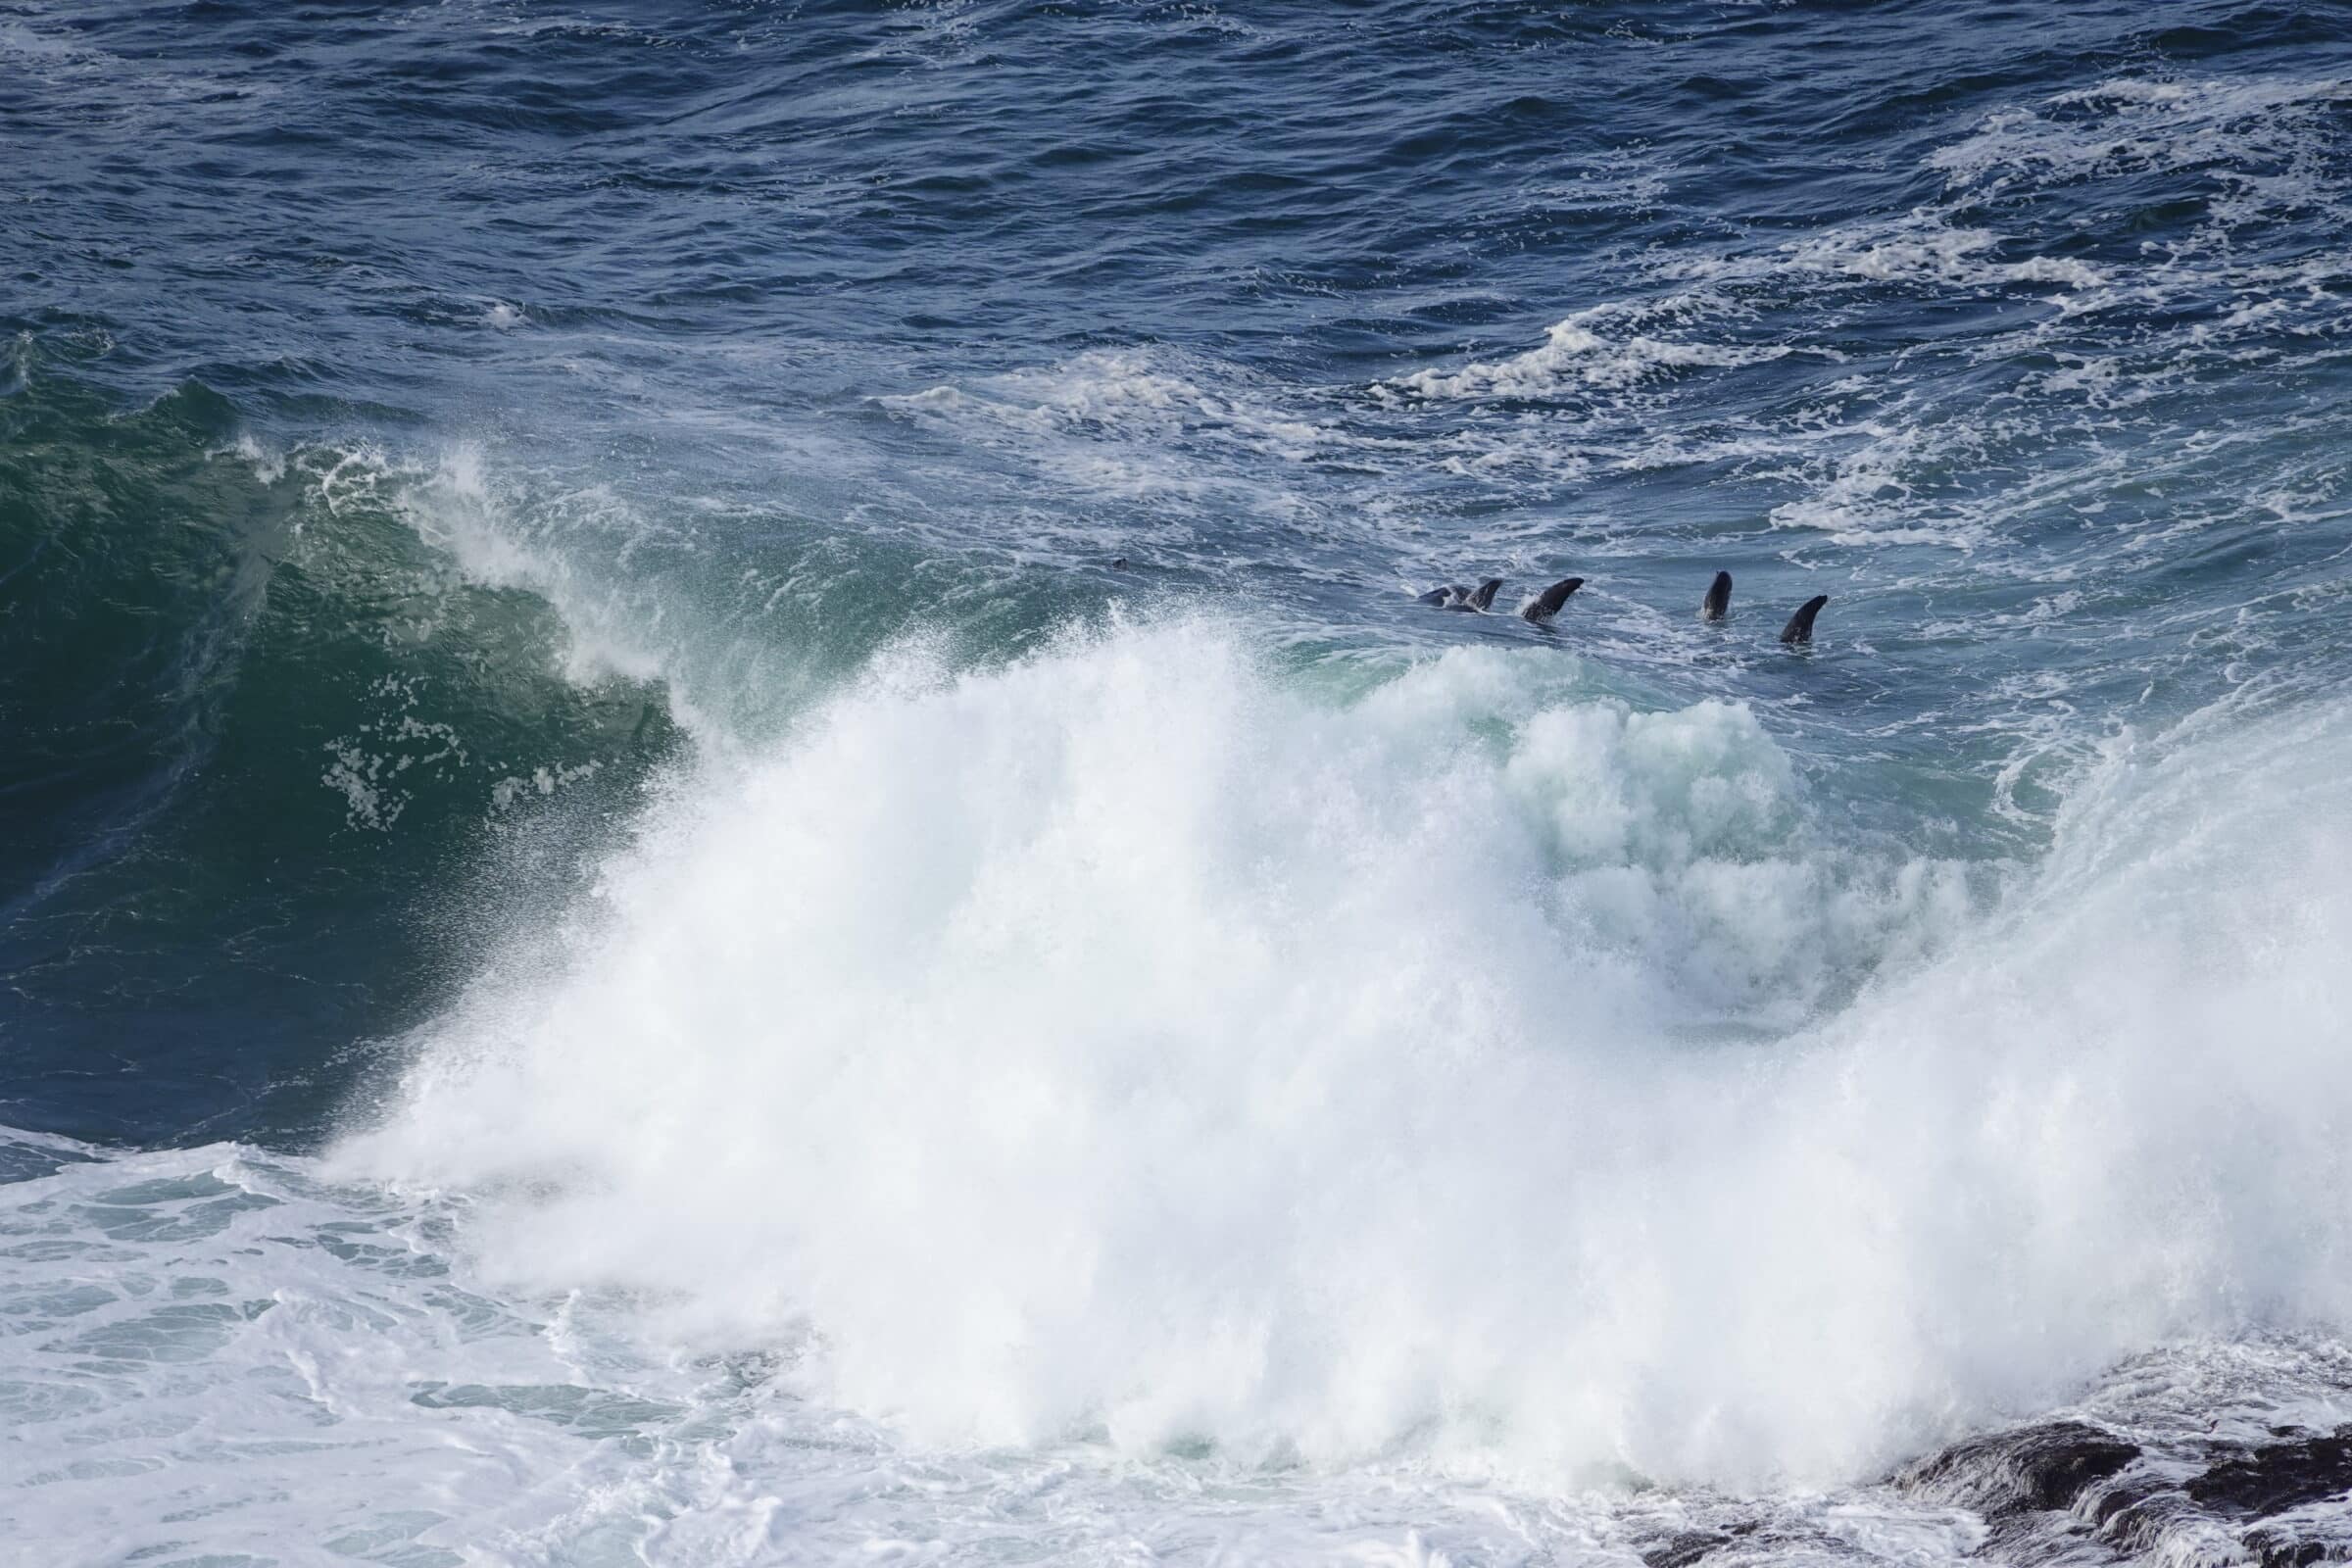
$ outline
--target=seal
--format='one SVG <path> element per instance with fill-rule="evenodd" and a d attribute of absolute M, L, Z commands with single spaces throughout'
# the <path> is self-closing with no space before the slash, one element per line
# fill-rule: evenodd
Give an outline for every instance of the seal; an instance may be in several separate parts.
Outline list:
<path fill-rule="evenodd" d="M 1528 621 L 1541 623 L 1551 619 L 1575 592 L 1583 586 L 1585 578 L 1572 576 L 1556 581 L 1520 609 L 1519 615 Z"/>
<path fill-rule="evenodd" d="M 1829 595 L 1817 595 L 1801 605 L 1785 626 L 1778 639 L 1784 644 L 1804 644 L 1811 642 L 1815 618 L 1821 610 L 1829 601 Z"/>
<path fill-rule="evenodd" d="M 1505 580 L 1498 577 L 1484 580 L 1474 589 L 1466 589 L 1456 585 L 1440 586 L 1416 596 L 1415 603 L 1448 610 L 1486 612 Z"/>

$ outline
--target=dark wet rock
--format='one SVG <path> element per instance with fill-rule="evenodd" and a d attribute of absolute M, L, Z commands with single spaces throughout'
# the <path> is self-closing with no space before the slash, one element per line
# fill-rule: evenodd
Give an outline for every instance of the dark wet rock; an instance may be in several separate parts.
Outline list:
<path fill-rule="evenodd" d="M 1743 1543 L 1753 1544 L 1762 1528 L 1762 1521 L 1750 1520 L 1723 1520 L 1711 1525 L 1696 1525 L 1674 1532 L 1639 1548 L 1645 1568 L 1689 1568 L 1717 1551 Z"/>
<path fill-rule="evenodd" d="M 2263 1518 L 2352 1491 L 2352 1426 L 2344 1426 L 2328 1435 L 2261 1446 L 2221 1459 L 2184 1484 L 2183 1492 L 2201 1507 Z"/>
<path fill-rule="evenodd" d="M 1703 1530 L 1679 1533 L 1660 1544 L 1642 1550 L 1642 1557 L 1647 1568 L 1689 1568 L 1712 1551 L 1731 1543 L 1732 1537 L 1718 1531 Z"/>
<path fill-rule="evenodd" d="M 2290 1530 L 2277 1530 L 2265 1527 L 2246 1532 L 2240 1539 L 2247 1553 L 2260 1568 L 2312 1568 L 2312 1565 L 2352 1561 L 2352 1542 L 2307 1539 Z"/>
<path fill-rule="evenodd" d="M 2209 1450 L 2202 1469 L 2172 1480 L 2137 1476 L 2106 1491 L 2090 1507 L 2097 1539 L 2120 1552 L 2134 1556 L 2160 1554 L 2184 1560 L 2202 1559 L 2232 1546 L 2261 1568 L 2308 1568 L 2315 1564 L 2352 1561 L 2352 1524 L 2343 1509 L 2312 1508 L 2352 1492 L 2352 1426 L 2331 1433 L 2252 1447 Z"/>
<path fill-rule="evenodd" d="M 2307 1568 L 2352 1560 L 2352 1424 L 2328 1433 L 2273 1432 L 2280 1440 L 2245 1446 L 2191 1439 L 2147 1448 L 2084 1421 L 2043 1422 L 1969 1439 L 1906 1467 L 1892 1479 L 1904 1492 L 1977 1512 L 1989 1529 L 1979 1555 L 2015 1565 L 2079 1561 L 2084 1548 L 2114 1552 L 2119 1558 L 2251 1563 L 2258 1568 Z M 1680 1537 L 1650 1559 L 1650 1568 L 1687 1568 L 1712 1547 L 1677 1554 Z"/>
<path fill-rule="evenodd" d="M 2096 1539 L 2126 1554 L 2135 1556 L 2153 1553 L 2168 1538 L 2213 1522 L 2175 1486 L 2159 1484 L 2112 1489 L 2093 1505 Z"/>
<path fill-rule="evenodd" d="M 2058 1420 L 1967 1440 L 1907 1467 L 1894 1478 L 1903 1490 L 1971 1509 L 1991 1521 L 2024 1512 L 2068 1510 L 2089 1486 L 2115 1476 L 2140 1455 L 2139 1446 L 2085 1423 Z"/>
<path fill-rule="evenodd" d="M 2088 1511 L 2090 1522 L 2105 1535 L 2110 1524 L 2124 1514 L 2156 1497 L 2173 1497 L 2186 1505 L 2176 1485 L 2157 1479 L 2142 1479 L 2135 1484 L 2123 1484 L 2106 1489 L 2091 1504 Z"/>

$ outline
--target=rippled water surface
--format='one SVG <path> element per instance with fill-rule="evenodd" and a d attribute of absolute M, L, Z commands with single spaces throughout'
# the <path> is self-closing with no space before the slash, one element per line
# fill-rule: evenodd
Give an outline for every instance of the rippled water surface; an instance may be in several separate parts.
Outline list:
<path fill-rule="evenodd" d="M 0 4 L 0 1530 L 45 1563 L 1372 1562 L 2322 1561 L 2352 1556 L 2352 14 L 2337 4 Z M 1494 576 L 1492 613 L 1450 613 L 1414 596 Z M 1586 582 L 1548 623 L 1511 612 L 1567 575 Z M 1810 645 L 1776 640 L 1814 594 L 1830 596 Z M 1716 570 L 1736 578 L 1728 619 L 1695 612 Z"/>

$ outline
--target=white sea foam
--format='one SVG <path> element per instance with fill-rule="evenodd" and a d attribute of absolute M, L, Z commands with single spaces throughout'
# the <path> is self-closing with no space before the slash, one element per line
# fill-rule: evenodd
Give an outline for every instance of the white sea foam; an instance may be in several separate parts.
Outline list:
<path fill-rule="evenodd" d="M 2037 106 L 2002 109 L 1987 116 L 1968 134 L 1932 155 L 1928 163 L 1958 184 L 1998 191 L 2027 180 L 2101 178 L 2137 171 L 2214 167 L 2224 179 L 2242 180 L 2234 167 L 2255 159 L 2283 156 L 2299 169 L 2312 173 L 2311 120 L 2352 96 L 2352 81 L 2259 77 L 2192 80 L 2117 79 L 2052 96 Z M 2276 195 L 2309 195 L 2313 187 L 2300 179 L 2276 188 Z"/>
<path fill-rule="evenodd" d="M 2063 368 L 2024 380 L 2047 411 L 2020 427 L 2070 428 L 2084 411 L 2103 415 L 2169 398 L 2217 370 L 2270 359 L 2279 337 L 2316 337 L 2338 330 L 2333 300 L 2345 267 L 2333 254 L 2281 264 L 2233 238 L 2247 225 L 2350 212 L 2331 118 L 2352 88 L 2340 79 L 2256 78 L 2182 81 L 2117 80 L 1990 113 L 1928 155 L 1923 167 L 1946 179 L 1940 195 L 1907 212 L 1866 214 L 1792 239 L 1776 230 L 1701 246 L 1679 242 L 1633 265 L 1627 296 L 1581 305 L 1525 353 L 1426 369 L 1373 389 L 1376 400 L 1409 392 L 1436 401 L 1554 400 L 1564 407 L 1448 433 L 1471 451 L 1440 458 L 1451 473 L 1517 481 L 1573 458 L 1586 472 L 1674 466 L 1694 447 L 1685 424 L 1700 420 L 1700 447 L 1723 447 L 1720 400 L 1696 393 L 1706 371 L 1787 357 L 1830 354 L 1838 320 L 1855 304 L 1888 287 L 1958 296 L 2033 288 L 2039 308 L 2008 312 L 1979 335 L 1931 347 L 1982 366 L 2055 355 Z M 2200 216 L 2134 254 L 2072 255 L 2088 228 L 2045 229 L 2031 203 L 2064 190 L 2069 205 L 2132 220 L 2151 172 L 2204 198 Z M 1775 520 L 1831 526 L 1844 544 L 1966 543 L 1985 536 L 1984 519 L 1942 515 L 1932 498 L 1886 492 L 1862 527 L 1824 521 L 1854 513 L 1844 494 L 1824 492 L 1787 503 Z M 2004 446 L 2007 435 L 1974 391 L 1957 408 L 1907 408 L 1908 416 L 1943 426 L 1921 439 L 1945 451 Z M 1842 491 L 1850 477 L 1834 431 L 1817 442 L 1779 425 L 1738 436 L 1794 459 L 1797 469 Z M 2180 325 L 2111 333 L 2103 323 L 2177 313 Z M 1773 312 L 1802 309 L 1804 338 L 1770 329 Z M 1914 372 L 1877 377 L 1871 390 L 1926 385 Z M 2217 319 L 2204 314 L 2213 301 L 2231 302 Z"/>
<path fill-rule="evenodd" d="M 910 1451 L 856 1417 L 791 1397 L 771 1354 L 695 1358 L 644 1353 L 626 1298 L 581 1294 L 520 1300 L 482 1287 L 451 1241 L 465 1206 L 319 1181 L 311 1162 L 229 1146 L 122 1155 L 0 1130 L 0 1502 L 9 1551 L 27 1561 L 262 1565 L 354 1559 L 439 1568 L 939 1559 L 1010 1545 L 1055 1563 L 1457 1562 L 1624 1563 L 1634 1543 L 1703 1523 L 1721 1509 L 1703 1497 L 1589 1497 L 1504 1489 L 1486 1477 L 1404 1462 L 1341 1473 L 1248 1469 L 1208 1456 L 1137 1460 L 1097 1446 L 974 1452 Z M 1954 1559 L 1983 1534 L 1965 1514 L 1878 1494 L 1781 1497 L 1767 1505 L 1778 1539 L 1914 1564 Z"/>
<path fill-rule="evenodd" d="M 413 585 L 429 608 L 435 577 L 491 588 L 521 590 L 552 605 L 563 632 L 562 673 L 582 685 L 619 676 L 663 683 L 671 713 L 708 745 L 722 748 L 738 727 L 757 732 L 760 704 L 799 690 L 794 672 L 756 648 L 708 636 L 707 613 L 689 598 L 694 586 L 681 573 L 642 570 L 645 558 L 665 557 L 668 564 L 693 554 L 691 543 L 606 484 L 542 481 L 518 464 L 500 464 L 478 442 L 460 439 L 420 453 L 395 454 L 373 444 L 306 444 L 282 452 L 243 436 L 231 448 L 266 484 L 294 474 L 311 489 L 315 504 L 291 524 L 312 551 L 372 550 L 362 529 L 351 539 L 318 533 L 343 528 L 356 512 L 399 520 L 429 548 L 432 563 Z M 364 818 L 374 813 L 364 798 L 370 760 L 361 742 L 358 756 L 334 759 L 331 780 Z"/>
<path fill-rule="evenodd" d="M 1922 283 L 1947 287 L 1980 287 L 2023 283 L 2053 283 L 2079 289 L 2097 287 L 2109 280 L 2104 269 L 2071 258 L 2028 257 L 2010 262 L 1993 259 L 2001 237 L 1986 229 L 1951 226 L 1930 214 L 1914 214 L 1902 220 L 1843 225 L 1788 246 L 1783 254 L 1787 265 L 1794 269 L 1842 274 L 1869 281 Z"/>
<path fill-rule="evenodd" d="M 523 588 L 555 605 L 569 635 L 568 664 L 572 678 L 587 682 L 612 672 L 647 681 L 669 673 L 681 663 L 643 605 L 628 603 L 614 587 L 580 570 L 573 554 L 546 546 L 547 524 L 531 530 L 515 514 L 519 511 L 495 480 L 478 445 L 462 441 L 448 448 L 435 463 L 386 470 L 388 499 L 428 543 L 448 552 L 466 577 L 487 586 Z M 623 510 L 617 498 L 603 490 L 575 489 L 564 496 L 558 521 L 576 523 L 579 510 Z M 631 516 L 622 525 L 625 539 L 654 532 L 645 522 Z"/>
<path fill-rule="evenodd" d="M 798 1387 L 928 1442 L 1041 1443 L 1095 1429 L 1137 1449 L 1205 1439 L 1232 1452 L 1336 1461 L 1407 1448 L 1728 1482 L 1854 1476 L 1970 1421 L 2051 1398 L 2113 1358 L 2169 1336 L 2352 1308 L 2352 1236 L 2328 1129 L 2352 1097 L 2339 946 L 2352 928 L 2342 790 L 2352 712 L 2163 749 L 2120 745 L 2072 797 L 2046 867 L 1981 917 L 1953 868 L 1841 851 L 1809 816 L 1787 760 L 1739 708 L 1640 714 L 1594 699 L 1554 657 L 1450 656 L 1342 705 L 1268 676 L 1225 631 L 1199 623 L 1110 629 L 1004 671 L 952 677 L 910 658 L 827 710 L 777 755 L 681 804 L 610 872 L 596 933 L 566 958 L 491 985 L 427 1036 L 395 1111 L 342 1152 L 343 1170 L 496 1193 L 469 1234 L 483 1266 L 514 1288 L 618 1284 L 657 1295 L 659 1334 L 796 1347 Z"/>
<path fill-rule="evenodd" d="M 1358 456 L 1375 444 L 1329 418 L 1298 413 L 1241 368 L 1159 347 L 1091 350 L 1061 361 L 986 378 L 970 387 L 945 385 L 878 400 L 882 406 L 913 418 L 945 422 L 976 445 L 1019 451 L 1049 476 L 1092 496 L 1158 504 L 1238 506 L 1272 517 L 1296 518 L 1303 509 L 1299 497 L 1281 477 L 1286 467 L 1327 458 Z"/>
<path fill-rule="evenodd" d="M 1424 397 L 1441 399 L 1486 397 L 1540 398 L 1578 388 L 1619 392 L 1686 370 L 1740 368 L 1783 358 L 1796 350 L 1782 344 L 1716 343 L 1664 336 L 1642 327 L 1669 312 L 1612 303 L 1582 310 L 1551 325 L 1542 346 L 1498 361 L 1473 362 L 1449 371 L 1429 369 L 1399 377 L 1393 385 Z"/>

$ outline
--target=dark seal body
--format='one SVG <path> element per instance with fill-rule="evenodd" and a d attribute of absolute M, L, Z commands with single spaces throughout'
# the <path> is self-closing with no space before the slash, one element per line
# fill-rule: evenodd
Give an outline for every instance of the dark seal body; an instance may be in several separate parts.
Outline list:
<path fill-rule="evenodd" d="M 1817 595 L 1804 603 L 1793 614 L 1781 632 L 1779 640 L 1785 644 L 1803 644 L 1811 641 L 1815 619 L 1821 610 L 1829 601 L 1829 595 Z"/>

